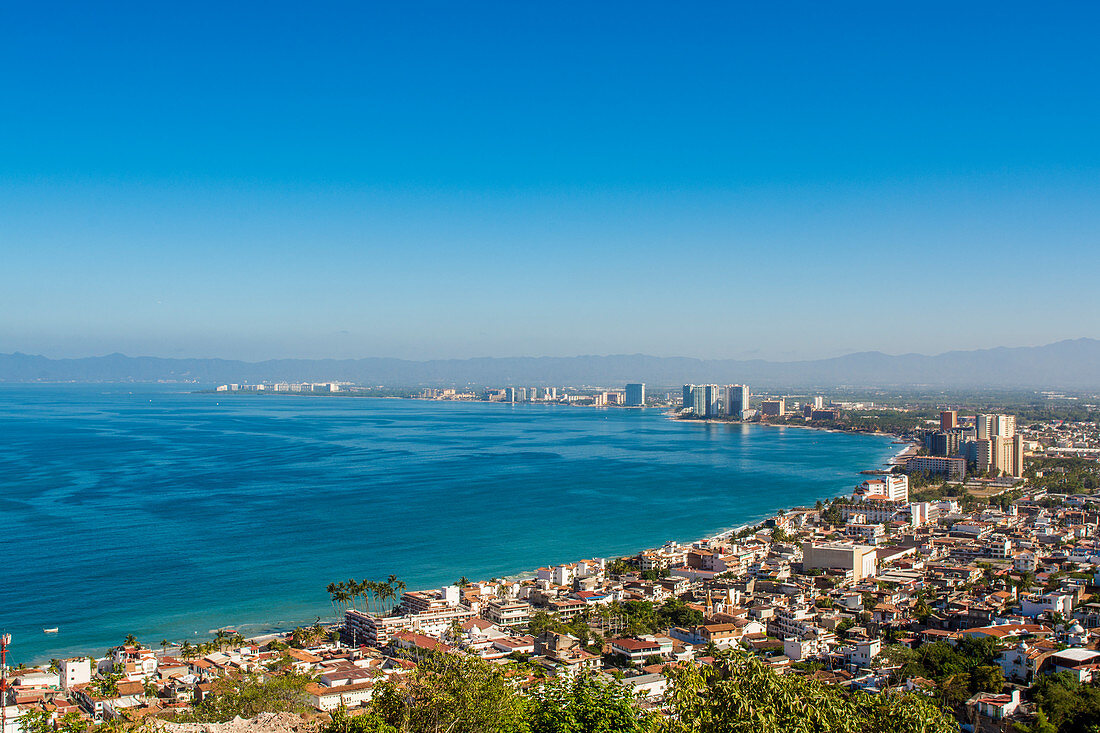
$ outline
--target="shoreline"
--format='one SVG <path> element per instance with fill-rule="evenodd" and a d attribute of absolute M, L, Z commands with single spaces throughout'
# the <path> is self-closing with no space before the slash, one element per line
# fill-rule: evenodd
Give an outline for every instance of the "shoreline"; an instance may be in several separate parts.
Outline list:
<path fill-rule="evenodd" d="M 606 555 L 604 559 L 611 560 L 632 556 L 647 549 L 657 548 L 670 543 L 681 545 L 705 544 L 726 539 L 748 528 L 761 528 L 767 520 L 779 516 L 794 507 L 785 506 L 753 516 L 734 525 L 722 527 L 688 539 L 679 539 L 666 537 L 655 543 L 651 542 L 627 552 Z M 242 634 L 247 642 L 261 644 L 286 636 L 297 628 L 307 628 L 316 623 L 309 618 L 304 618 L 300 621 L 287 624 L 271 625 L 262 620 L 251 622 L 218 624 L 205 633 L 196 631 L 194 637 L 173 640 L 163 653 L 170 655 L 185 642 L 209 641 L 217 630 L 233 629 L 238 630 L 250 627 L 261 627 L 262 631 L 250 635 Z M 324 628 L 330 631 L 342 625 L 344 620 L 343 615 L 309 614 Z M 527 568 L 505 575 L 493 576 L 501 580 L 520 581 L 534 578 L 538 570 Z M 45 663 L 51 655 L 56 655 L 57 649 L 43 654 L 27 657 L 26 663 L 33 666 Z M 838 488 L 837 492 L 815 498 L 825 503 L 851 492 L 851 488 Z M 112 646 L 102 650 L 81 649 L 73 654 L 94 657 Z M 857 469 L 852 475 L 859 482 L 861 474 Z M 487 579 L 471 578 L 471 582 L 486 582 Z M 432 588 L 410 588 L 410 590 L 431 590 Z M 152 649 L 155 645 L 147 639 L 146 644 Z M 897 455 L 886 460 L 887 466 Z M 831 430 L 826 432 L 843 433 L 848 432 Z M 579 558 L 564 561 L 564 563 L 574 562 Z M 771 425 L 770 427 L 796 427 Z M 744 423 L 752 426 L 758 423 Z M 803 505 L 813 506 L 812 502 Z"/>
<path fill-rule="evenodd" d="M 318 624 L 330 633 L 343 625 L 343 615 L 331 616 L 312 614 L 316 621 L 312 623 L 305 619 L 299 624 L 271 626 L 262 621 L 236 624 L 230 623 L 220 625 L 204 633 L 196 632 L 195 638 L 175 639 L 160 653 L 152 642 L 143 642 L 159 656 L 170 655 L 186 642 L 209 642 L 218 631 L 236 630 L 248 626 L 268 626 L 262 633 L 249 636 L 243 634 L 245 643 L 261 645 L 286 636 L 299 628 L 306 628 Z M 768 520 L 779 516 L 795 507 L 784 507 L 774 512 L 763 514 L 738 525 L 716 530 L 701 537 L 681 540 L 668 538 L 658 543 L 639 548 L 631 553 L 609 555 L 602 559 L 613 560 L 636 555 L 644 550 L 658 548 L 671 543 L 689 546 L 727 539 L 747 528 L 754 527 L 761 528 Z M 496 580 L 520 581 L 537 577 L 537 569 L 525 569 L 502 576 L 496 576 Z M 26 658 L 26 666 L 36 666 L 46 664 L 51 654 Z M 827 503 L 851 491 L 843 490 L 831 496 L 820 496 L 816 501 Z M 89 650 L 82 650 L 73 656 L 86 656 L 96 659 L 98 654 Z M 550 565 L 561 565 L 577 561 L 573 559 Z M 472 578 L 471 582 L 487 582 L 487 580 Z M 409 590 L 433 590 L 433 588 L 418 588 Z M 105 653 L 113 646 L 102 649 Z"/>
<path fill-rule="evenodd" d="M 752 425 L 764 427 L 816 430 L 831 433 L 859 435 L 871 435 L 885 437 L 894 437 L 900 441 L 904 440 L 902 435 L 894 432 L 884 431 L 874 431 L 846 430 L 841 428 L 799 424 L 776 424 L 763 421 L 754 421 L 750 422 L 710 418 L 682 417 L 667 408 L 663 414 L 671 421 L 695 424 L 742 425 Z"/>

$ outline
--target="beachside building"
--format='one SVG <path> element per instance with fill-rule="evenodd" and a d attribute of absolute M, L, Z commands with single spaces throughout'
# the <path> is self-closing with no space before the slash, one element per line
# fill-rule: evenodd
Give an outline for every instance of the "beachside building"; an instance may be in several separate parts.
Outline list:
<path fill-rule="evenodd" d="M 625 406 L 645 406 L 645 383 L 632 383 L 625 386 Z"/>
<path fill-rule="evenodd" d="M 748 385 L 738 385 L 727 385 L 725 388 L 725 414 L 731 418 L 740 419 L 744 419 L 746 411 L 749 409 L 750 399 L 750 393 Z"/>
<path fill-rule="evenodd" d="M 493 598 L 486 603 L 481 613 L 482 617 L 501 627 L 514 627 L 526 625 L 532 614 L 532 606 L 525 601 L 502 598 Z"/>
<path fill-rule="evenodd" d="M 925 473 L 933 475 L 941 475 L 950 480 L 961 481 L 965 478 L 967 462 L 965 458 L 961 458 L 930 456 L 915 456 L 906 461 L 906 469 L 908 473 Z"/>
<path fill-rule="evenodd" d="M 761 406 L 761 414 L 766 417 L 781 417 L 785 415 L 785 398 L 772 399 L 764 400 Z"/>
<path fill-rule="evenodd" d="M 86 684 L 91 681 L 92 669 L 92 660 L 87 657 L 75 657 L 59 661 L 59 679 L 60 685 L 64 690 L 69 690 L 76 686 Z"/>
<path fill-rule="evenodd" d="M 907 502 L 909 497 L 909 485 L 908 476 L 901 474 L 889 474 L 876 478 L 866 480 L 853 491 L 853 500 L 873 500 L 897 502 Z"/>
<path fill-rule="evenodd" d="M 124 679 L 131 681 L 137 681 L 151 678 L 157 671 L 157 658 L 151 649 L 141 646 L 124 646 L 112 648 L 109 656 L 112 667 L 121 668 Z"/>

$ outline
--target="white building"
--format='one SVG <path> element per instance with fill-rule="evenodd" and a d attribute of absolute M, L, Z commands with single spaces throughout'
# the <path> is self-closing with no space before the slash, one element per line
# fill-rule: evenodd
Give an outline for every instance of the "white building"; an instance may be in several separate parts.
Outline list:
<path fill-rule="evenodd" d="M 750 392 L 747 385 L 725 385 L 725 413 L 727 416 L 739 419 L 744 419 L 750 403 Z"/>
<path fill-rule="evenodd" d="M 76 657 L 68 659 L 61 660 L 59 666 L 60 686 L 64 689 L 68 690 L 77 685 L 82 685 L 91 681 L 92 667 L 91 659 L 85 657 Z"/>
<path fill-rule="evenodd" d="M 1074 594 L 1056 591 L 1039 595 L 1026 595 L 1021 598 L 1021 615 L 1032 619 L 1047 611 L 1060 614 L 1068 618 L 1072 611 Z"/>
<path fill-rule="evenodd" d="M 882 500 L 896 502 L 908 502 L 909 487 L 908 482 L 908 476 L 903 474 L 886 474 L 881 477 L 865 481 L 854 490 L 853 495 L 854 499 Z"/>

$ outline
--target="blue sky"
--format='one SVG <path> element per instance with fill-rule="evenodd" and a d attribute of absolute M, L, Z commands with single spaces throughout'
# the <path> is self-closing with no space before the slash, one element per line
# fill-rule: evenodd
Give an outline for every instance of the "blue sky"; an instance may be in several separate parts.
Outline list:
<path fill-rule="evenodd" d="M 73 356 L 110 353 L 241 358 L 398 356 L 416 358 L 637 352 L 708 357 L 811 358 L 868 349 L 899 353 L 1041 343 L 1100 333 L 1100 94 L 1096 4 L 1016 3 L 456 3 L 309 5 L 266 3 L 6 4 L 0 11 L 3 112 L 0 119 L 0 350 Z"/>

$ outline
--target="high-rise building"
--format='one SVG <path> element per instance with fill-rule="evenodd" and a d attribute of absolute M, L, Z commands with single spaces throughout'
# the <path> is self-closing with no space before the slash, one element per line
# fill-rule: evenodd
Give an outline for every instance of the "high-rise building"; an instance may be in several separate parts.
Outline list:
<path fill-rule="evenodd" d="M 823 409 L 823 396 L 816 396 L 812 398 L 812 409 Z"/>
<path fill-rule="evenodd" d="M 720 416 L 721 390 L 717 384 L 705 385 L 705 417 L 710 418 Z"/>
<path fill-rule="evenodd" d="M 940 420 L 940 431 L 945 432 L 958 427 L 958 414 L 956 410 L 947 410 L 945 411 L 941 411 Z"/>
<path fill-rule="evenodd" d="M 694 384 L 687 384 L 683 386 L 682 408 L 688 409 L 693 407 Z"/>
<path fill-rule="evenodd" d="M 994 434 L 999 437 L 1006 438 L 1011 438 L 1015 436 L 1016 432 L 1016 418 L 1012 415 L 996 415 L 993 425 Z"/>
<path fill-rule="evenodd" d="M 632 383 L 625 386 L 625 402 L 626 406 L 645 406 L 645 383 Z"/>
<path fill-rule="evenodd" d="M 512 387 L 505 388 L 505 394 L 504 401 L 508 402 L 513 403 L 517 401 L 517 392 L 516 388 Z"/>
<path fill-rule="evenodd" d="M 976 462 L 979 473 L 988 471 L 996 475 L 1008 475 L 1021 477 L 1023 473 L 1023 449 L 1022 440 L 1016 436 L 1008 437 L 994 435 L 989 438 L 976 440 Z"/>
<path fill-rule="evenodd" d="M 1014 415 L 992 414 L 981 414 L 976 416 L 977 439 L 989 439 L 994 437 L 1013 438 L 1016 432 L 1016 419 Z"/>
<path fill-rule="evenodd" d="M 784 398 L 778 398 L 776 399 L 764 400 L 761 405 L 761 414 L 770 417 L 781 417 L 785 415 L 785 402 Z"/>
<path fill-rule="evenodd" d="M 706 393 L 705 386 L 701 385 L 693 385 L 692 394 L 692 407 L 694 414 L 698 417 L 704 417 L 706 414 Z"/>
<path fill-rule="evenodd" d="M 961 433 L 955 429 L 948 431 L 942 431 L 929 435 L 926 440 L 926 446 L 931 456 L 951 456 L 956 455 L 959 451 L 961 443 Z"/>
<path fill-rule="evenodd" d="M 748 385 L 727 385 L 725 388 L 725 414 L 730 417 L 738 419 L 744 419 L 745 413 L 749 408 L 750 394 Z"/>
<path fill-rule="evenodd" d="M 1023 436 L 1018 433 L 1013 436 L 1013 452 L 1012 475 L 1018 478 L 1022 478 L 1024 471 L 1024 455 Z"/>

